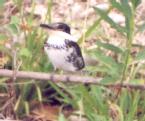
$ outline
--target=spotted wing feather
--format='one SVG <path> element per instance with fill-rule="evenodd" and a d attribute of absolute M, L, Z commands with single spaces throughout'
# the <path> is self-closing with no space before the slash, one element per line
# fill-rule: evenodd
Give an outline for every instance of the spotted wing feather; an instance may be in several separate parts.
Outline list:
<path fill-rule="evenodd" d="M 84 60 L 82 56 L 82 55 L 79 45 L 75 42 L 69 40 L 65 40 L 65 44 L 66 44 L 68 49 L 71 48 L 72 48 L 73 51 L 68 55 L 66 61 L 67 61 L 71 63 L 73 63 L 74 67 L 76 67 L 76 70 L 82 70 L 80 69 L 84 68 L 85 65 Z"/>

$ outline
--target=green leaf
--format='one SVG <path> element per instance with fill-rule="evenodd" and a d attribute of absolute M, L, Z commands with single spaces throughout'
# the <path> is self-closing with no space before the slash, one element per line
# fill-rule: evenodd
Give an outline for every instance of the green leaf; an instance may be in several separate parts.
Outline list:
<path fill-rule="evenodd" d="M 137 32 L 144 32 L 145 28 L 145 21 L 142 25 L 138 26 L 138 28 Z"/>
<path fill-rule="evenodd" d="M 142 0 L 131 0 L 131 2 L 133 6 L 134 9 L 136 9 L 139 4 L 140 4 Z"/>
<path fill-rule="evenodd" d="M 130 18 L 131 15 L 132 17 L 132 12 L 130 4 L 129 6 L 129 1 L 127 0 L 121 0 L 121 5 L 122 7 L 124 12 L 122 13 L 126 16 L 124 17 Z"/>
<path fill-rule="evenodd" d="M 52 19 L 52 14 L 51 16 L 52 12 L 52 8 L 53 6 L 52 2 L 53 4 L 52 0 L 48 0 L 48 7 L 47 11 L 46 20 L 48 17 L 48 22 L 51 23 Z"/>
<path fill-rule="evenodd" d="M 60 113 L 58 119 L 58 121 L 67 121 L 62 113 Z"/>
<path fill-rule="evenodd" d="M 9 23 L 8 28 L 12 33 L 17 34 L 18 32 L 18 28 L 16 24 L 10 24 Z"/>
<path fill-rule="evenodd" d="M 42 102 L 43 98 L 42 100 L 42 93 L 40 92 L 42 92 L 40 88 L 36 83 L 35 85 L 37 94 L 38 100 L 38 101 Z"/>
<path fill-rule="evenodd" d="M 19 24 L 20 22 L 20 18 L 19 18 L 16 16 L 11 16 L 11 20 L 10 24 Z"/>
<path fill-rule="evenodd" d="M 100 62 L 105 65 L 109 68 L 112 68 L 112 66 L 116 66 L 117 64 L 114 59 L 113 61 L 113 58 L 108 56 L 106 56 L 103 54 L 99 53 L 95 53 L 95 55 Z"/>
<path fill-rule="evenodd" d="M 23 100 L 30 100 L 32 97 L 29 95 L 30 93 L 34 95 L 34 93 L 35 92 L 37 91 L 35 91 L 33 92 L 32 89 L 35 90 L 34 86 L 35 85 L 31 85 L 25 84 L 23 85 L 24 86 L 20 85 L 21 92 L 20 92 L 22 96 Z"/>
<path fill-rule="evenodd" d="M 101 18 L 97 20 L 93 23 L 94 24 L 90 26 L 85 33 L 85 37 L 87 38 L 88 37 L 94 32 L 96 28 L 100 23 L 100 21 L 103 19 Z M 82 43 L 83 38 L 83 34 L 79 39 L 78 42 L 79 44 Z"/>
<path fill-rule="evenodd" d="M 61 95 L 61 97 L 65 98 L 63 99 L 68 101 L 66 102 L 70 102 L 68 103 L 74 106 L 76 102 L 75 102 L 65 93 L 64 93 L 58 85 L 50 81 L 49 82 L 50 86 L 55 90 L 56 90 L 59 95 Z"/>
<path fill-rule="evenodd" d="M 24 101 L 24 106 L 26 114 L 29 114 L 30 112 L 29 102 L 28 101 Z"/>
<path fill-rule="evenodd" d="M 0 8 L 4 7 L 5 0 L 0 0 Z"/>
<path fill-rule="evenodd" d="M 108 114 L 107 105 L 107 103 L 104 103 L 105 99 L 104 98 L 100 98 L 103 94 L 103 90 L 104 92 L 103 88 L 95 85 L 90 85 L 90 95 L 94 98 L 95 102 L 93 102 L 97 105 L 96 106 L 102 113 L 104 115 Z"/>
<path fill-rule="evenodd" d="M 7 40 L 9 38 L 5 35 L 3 34 L 0 34 L 0 41 Z"/>
<path fill-rule="evenodd" d="M 125 18 L 126 16 L 128 19 L 131 14 L 131 8 L 128 3 L 128 0 L 121 0 L 121 3 L 116 1 L 117 0 L 110 0 L 111 5 L 115 8 L 119 10 L 123 15 L 124 13 Z"/>
<path fill-rule="evenodd" d="M 97 109 L 97 105 L 96 100 L 94 97 L 94 96 L 91 95 L 88 90 L 84 85 L 80 85 L 79 87 L 81 95 L 80 94 L 81 100 L 81 104 L 83 104 L 82 107 L 83 105 L 83 110 L 85 113 L 87 117 L 90 121 L 92 120 L 93 121 L 94 120 L 94 116 L 93 118 L 92 113 L 93 113 L 97 114 L 95 113 Z"/>
<path fill-rule="evenodd" d="M 94 7 L 94 8 L 99 15 L 107 22 L 109 23 L 111 27 L 112 27 L 116 30 L 124 35 L 124 34 L 126 31 L 126 29 L 113 21 L 108 15 L 108 13 L 96 7 Z"/>
<path fill-rule="evenodd" d="M 126 32 L 127 38 L 129 41 L 128 40 L 127 44 L 130 45 L 132 39 L 131 38 L 132 35 L 134 30 L 133 26 L 134 24 L 134 14 L 133 16 L 134 12 L 131 6 L 130 5 L 128 0 L 121 0 L 119 4 L 119 2 L 116 2 L 116 0 L 110 0 L 113 7 L 117 8 L 121 13 L 122 11 L 122 15 L 123 13 L 125 17 L 125 32 L 124 30 L 125 34 Z"/>
<path fill-rule="evenodd" d="M 103 64 L 106 69 L 104 70 L 109 70 L 106 72 L 114 78 L 119 78 L 120 74 L 122 70 L 122 64 L 116 63 L 116 62 L 112 57 L 106 56 L 103 54 L 99 53 L 95 53 L 95 55 L 98 61 Z"/>
<path fill-rule="evenodd" d="M 141 60 L 145 60 L 145 50 L 144 50 L 140 52 L 136 55 L 136 56 L 135 60 L 137 61 Z"/>
<path fill-rule="evenodd" d="M 100 42 L 102 41 L 97 41 L 96 44 L 100 47 L 102 47 L 108 50 L 110 50 L 116 53 L 122 53 L 123 52 L 122 49 L 112 44 L 106 43 Z"/>
<path fill-rule="evenodd" d="M 127 118 L 127 120 L 125 121 L 133 121 L 135 116 L 137 112 L 138 105 L 140 97 L 140 93 L 139 90 L 135 92 L 133 97 L 135 98 L 132 99 L 132 103 L 129 103 L 132 105 L 128 108 L 130 108 L 129 111 Z"/>
<path fill-rule="evenodd" d="M 22 48 L 19 53 L 20 56 L 27 57 L 31 57 L 31 52 L 26 48 Z"/>
<path fill-rule="evenodd" d="M 89 71 L 91 73 L 101 72 L 102 73 L 107 73 L 109 70 L 109 68 L 104 67 L 106 66 L 101 66 L 97 65 L 99 66 L 88 66 L 86 67 L 87 71 Z"/>
<path fill-rule="evenodd" d="M 14 34 L 18 34 L 19 30 L 19 25 L 20 21 L 18 17 L 14 16 L 12 16 L 11 19 L 10 24 L 8 24 L 7 29 Z"/>
<path fill-rule="evenodd" d="M 115 0 L 110 0 L 111 5 L 115 8 L 119 10 L 120 12 L 124 13 L 125 12 L 123 8 L 120 3 Z"/>
<path fill-rule="evenodd" d="M 122 90 L 122 92 L 120 98 L 121 96 L 120 101 L 119 103 L 121 104 L 119 104 L 121 108 L 122 112 L 124 112 L 124 113 L 128 111 L 129 105 L 131 102 L 132 101 L 129 95 L 129 91 L 127 90 Z M 125 114 L 124 117 L 126 116 Z M 126 120 L 125 119 L 125 121 L 126 121 Z"/>
<path fill-rule="evenodd" d="M 139 79 L 134 79 L 130 80 L 130 84 L 137 84 L 135 85 L 140 84 L 144 84 L 144 79 L 138 78 Z"/>
<path fill-rule="evenodd" d="M 93 23 L 87 30 L 85 33 L 85 38 L 89 37 L 95 30 L 96 28 L 100 23 L 103 18 L 101 15 L 99 19 L 98 19 L 94 22 Z M 83 35 L 79 38 L 78 42 L 79 44 L 82 43 L 84 35 Z M 105 13 L 107 14 L 113 9 L 111 8 Z"/>
<path fill-rule="evenodd" d="M 112 83 L 116 81 L 117 80 L 109 76 L 104 77 L 101 81 L 101 84 L 108 84 Z"/>
<path fill-rule="evenodd" d="M 135 12 L 131 11 L 133 10 L 131 6 L 130 5 L 128 0 L 121 0 L 120 3 L 115 0 L 110 0 L 111 3 L 113 7 L 117 8 L 121 13 L 122 11 L 122 15 L 123 13 L 125 17 L 125 23 L 126 27 L 125 25 L 125 31 L 123 31 L 127 33 L 128 40 L 132 35 L 134 30 L 133 27 L 134 24 L 133 19 L 134 21 L 133 14 Z M 129 41 L 128 43 L 130 43 Z"/>

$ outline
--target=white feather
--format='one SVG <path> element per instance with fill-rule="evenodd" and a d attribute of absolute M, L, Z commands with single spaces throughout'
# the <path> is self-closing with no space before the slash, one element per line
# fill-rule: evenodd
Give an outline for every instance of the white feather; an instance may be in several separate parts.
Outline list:
<path fill-rule="evenodd" d="M 73 64 L 66 61 L 67 57 L 70 53 L 72 50 L 73 49 L 69 49 L 69 51 L 67 51 L 63 49 L 58 49 L 60 50 L 56 49 L 48 49 L 50 50 L 46 49 L 45 50 L 47 54 L 55 69 L 58 68 L 58 69 L 62 69 L 68 71 L 76 71 L 76 69 L 73 65 Z"/>
<path fill-rule="evenodd" d="M 52 44 L 50 45 L 64 46 L 65 44 L 65 39 L 66 39 L 76 42 L 77 41 L 74 37 L 67 33 L 60 31 L 52 31 L 50 34 L 49 39 L 48 37 L 47 43 Z"/>
<path fill-rule="evenodd" d="M 76 71 L 76 68 L 72 65 L 74 64 L 67 62 L 69 61 L 65 61 L 69 58 L 67 58 L 70 53 L 72 53 L 73 49 L 74 48 L 65 49 L 61 49 L 49 48 L 48 50 L 48 47 L 45 47 L 45 51 L 47 54 L 49 58 L 49 59 L 52 63 L 55 69 L 58 68 L 58 69 L 62 69 L 68 71 Z M 71 35 L 64 32 L 58 31 L 54 31 L 53 33 L 52 31 L 47 41 L 47 43 L 51 45 L 56 46 L 62 47 L 65 46 L 65 39 L 71 40 L 72 41 L 76 41 L 74 37 L 71 36 Z"/>

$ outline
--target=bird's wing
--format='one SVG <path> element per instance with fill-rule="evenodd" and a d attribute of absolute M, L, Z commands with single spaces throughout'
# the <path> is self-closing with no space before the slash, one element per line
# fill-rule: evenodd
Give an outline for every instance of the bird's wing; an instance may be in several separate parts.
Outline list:
<path fill-rule="evenodd" d="M 84 60 L 82 56 L 81 50 L 79 46 L 76 42 L 66 39 L 65 42 L 66 45 L 68 49 L 72 49 L 74 51 L 70 51 L 72 52 L 67 56 L 67 61 L 72 62 L 70 63 L 74 63 L 73 64 L 77 69 L 78 70 L 82 69 L 82 67 L 83 69 L 85 65 Z"/>

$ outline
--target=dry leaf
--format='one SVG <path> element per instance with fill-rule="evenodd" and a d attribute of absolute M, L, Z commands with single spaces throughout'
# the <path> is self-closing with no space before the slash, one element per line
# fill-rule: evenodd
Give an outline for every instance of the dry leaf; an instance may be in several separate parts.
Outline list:
<path fill-rule="evenodd" d="M 35 121 L 41 120 L 42 121 L 57 121 L 59 114 L 59 107 L 55 106 L 51 106 L 44 104 L 37 104 L 36 106 L 35 104 L 35 108 L 33 105 L 34 108 L 30 114 L 31 115 L 27 116 L 28 117 L 23 120 L 24 121 L 28 121 L 33 119 Z"/>

